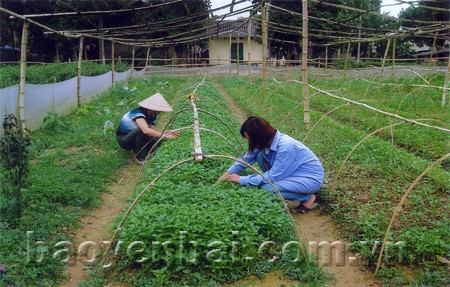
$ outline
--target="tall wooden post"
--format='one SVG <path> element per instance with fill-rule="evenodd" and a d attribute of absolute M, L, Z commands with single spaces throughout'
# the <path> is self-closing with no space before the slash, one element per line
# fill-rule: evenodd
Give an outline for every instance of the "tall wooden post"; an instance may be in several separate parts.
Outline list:
<path fill-rule="evenodd" d="M 239 74 L 239 68 L 240 60 L 239 62 L 240 54 L 239 48 L 240 42 L 240 32 L 238 29 L 237 34 L 237 51 L 236 56 L 237 54 L 237 59 L 236 64 L 237 62 L 237 68 L 236 72 L 238 76 Z"/>
<path fill-rule="evenodd" d="M 18 102 L 19 108 L 19 120 L 21 124 L 22 130 L 24 132 L 26 128 L 25 117 L 24 96 L 24 92 L 26 77 L 26 66 L 27 46 L 28 38 L 29 22 L 25 21 L 24 20 L 23 27 L 21 45 L 21 49 L 20 72 L 19 96 Z"/>
<path fill-rule="evenodd" d="M 346 52 L 346 56 L 344 66 L 344 79 L 347 79 L 347 68 L 350 52 L 351 42 L 349 42 L 347 48 Z"/>
<path fill-rule="evenodd" d="M 248 49 L 248 73 L 249 83 L 251 83 L 251 41 L 252 23 L 252 19 L 253 18 L 249 17 L 248 24 L 248 33 L 247 37 Z"/>
<path fill-rule="evenodd" d="M 105 65 L 106 64 L 105 59 L 105 49 L 104 40 L 103 38 L 99 38 L 99 43 L 100 47 L 99 51 L 100 55 L 99 55 L 101 59 L 103 65 Z M 103 29 L 103 19 L 101 15 L 99 18 L 99 29 Z"/>
<path fill-rule="evenodd" d="M 391 79 L 394 79 L 395 77 L 395 59 L 396 59 L 395 55 L 396 51 L 396 38 L 393 38 L 393 42 L 392 55 L 392 66 L 391 75 Z"/>
<path fill-rule="evenodd" d="M 135 54 L 135 47 L 133 44 L 132 51 L 132 58 L 131 73 L 131 79 L 133 79 L 134 75 L 134 70 Z"/>
<path fill-rule="evenodd" d="M 328 59 L 328 44 L 325 48 L 325 69 L 327 69 Z"/>
<path fill-rule="evenodd" d="M 83 43 L 84 37 L 82 36 L 80 37 L 79 48 L 78 62 L 77 71 L 77 102 L 78 106 L 81 106 L 81 73 L 82 63 L 83 47 Z"/>
<path fill-rule="evenodd" d="M 115 42 L 116 41 L 112 40 L 111 57 L 111 61 L 112 77 L 112 85 L 114 85 L 115 81 L 115 54 L 114 56 L 115 52 Z"/>
<path fill-rule="evenodd" d="M 450 64 L 450 53 L 448 56 L 448 66 L 447 71 L 445 75 L 444 90 L 443 89 L 442 101 L 442 105 L 443 107 L 446 103 L 446 98 L 449 88 L 448 89 L 449 84 Z"/>
<path fill-rule="evenodd" d="M 434 62 L 433 59 L 434 53 L 436 50 L 436 43 L 438 34 L 436 31 L 435 37 L 434 37 L 432 46 L 430 54 L 430 65 L 434 66 Z"/>
<path fill-rule="evenodd" d="M 308 54 L 308 0 L 302 0 L 302 88 L 303 92 L 304 110 L 304 122 L 307 128 L 309 128 L 310 118 L 309 112 L 310 112 L 309 108 L 308 89 L 308 64 L 307 66 Z"/>
<path fill-rule="evenodd" d="M 229 34 L 229 73 L 231 76 L 232 68 L 232 36 L 230 32 Z"/>
<path fill-rule="evenodd" d="M 148 47 L 146 57 L 146 59 L 144 71 L 144 76 L 147 72 L 148 65 L 150 52 L 150 47 Z"/>
<path fill-rule="evenodd" d="M 266 5 L 264 0 L 262 2 L 261 9 L 262 18 L 261 16 L 262 25 L 262 83 L 263 95 L 265 95 L 266 91 L 266 76 L 267 60 L 266 62 L 267 54 L 267 25 L 266 20 L 267 22 L 266 15 Z"/>
<path fill-rule="evenodd" d="M 389 37 L 388 40 L 385 52 L 382 63 L 381 72 L 381 77 L 383 77 L 384 73 L 384 69 L 386 61 L 386 60 L 388 53 L 391 41 L 391 37 Z"/>

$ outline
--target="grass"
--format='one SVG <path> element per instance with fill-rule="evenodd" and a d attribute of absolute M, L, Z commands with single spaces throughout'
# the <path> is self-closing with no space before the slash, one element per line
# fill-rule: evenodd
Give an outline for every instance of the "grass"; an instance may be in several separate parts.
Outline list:
<path fill-rule="evenodd" d="M 31 166 L 28 189 L 24 190 L 25 209 L 19 228 L 13 229 L 0 223 L 0 265 L 6 265 L 6 272 L 0 271 L 0 285 L 56 286 L 65 264 L 51 256 L 58 250 L 54 243 L 64 240 L 71 240 L 71 233 L 77 228 L 79 217 L 100 204 L 99 198 L 109 181 L 115 178 L 117 170 L 129 161 L 128 154 L 118 147 L 113 134 L 104 133 L 103 126 L 108 119 L 116 125 L 124 112 L 137 105 L 138 101 L 157 91 L 161 92 L 169 99 L 175 99 L 178 91 L 186 85 L 186 79 L 170 78 L 152 78 L 116 86 L 88 105 L 81 107 L 70 116 L 49 115 L 47 125 L 32 134 Z M 377 134 L 366 141 L 355 151 L 337 179 L 336 174 L 346 156 L 357 142 L 369 133 L 394 121 L 359 107 L 346 106 L 325 117 L 304 142 L 323 160 L 327 175 L 327 183 L 319 194 L 327 209 L 351 242 L 368 241 L 366 245 L 354 246 L 365 257 L 367 266 L 373 268 L 378 256 L 371 253 L 373 244 L 382 238 L 394 208 L 405 191 L 416 177 L 430 164 L 449 150 L 448 136 L 439 131 L 403 124 L 390 131 Z M 449 165 L 447 161 L 426 176 L 412 192 L 398 217 L 388 240 L 405 242 L 401 262 L 397 262 L 399 252 L 391 254 L 391 260 L 384 263 L 379 275 L 390 286 L 438 286 L 445 280 L 446 272 L 435 259 L 436 254 L 448 258 L 449 243 L 448 236 L 450 231 L 448 225 Z M 448 127 L 448 107 L 440 108 L 440 92 L 436 90 L 380 86 L 361 81 L 338 81 L 326 80 L 318 78 L 310 78 L 310 83 L 322 89 L 332 91 L 356 100 L 363 100 L 370 105 L 410 118 L 429 118 L 434 120 L 430 124 Z M 225 89 L 248 114 L 260 114 L 277 128 L 302 141 L 308 131 L 303 122 L 302 106 L 298 105 L 301 89 L 298 84 L 269 82 L 267 96 L 263 94 L 259 79 L 249 85 L 246 79 L 238 77 L 227 77 L 219 79 Z M 327 112 L 344 103 L 321 95 L 311 97 L 312 123 L 317 122 Z M 419 270 L 409 277 L 399 266 L 412 267 Z M 443 80 L 439 77 L 431 77 L 427 79 L 436 85 Z M 424 84 L 421 80 L 405 83 Z M 159 274 L 155 277 L 163 280 L 165 275 Z M 41 246 L 34 245 L 38 241 L 44 242 Z M 331 191 L 331 186 L 335 182 L 337 187 Z"/>
<path fill-rule="evenodd" d="M 30 84 L 49 84 L 67 80 L 77 76 L 77 62 L 71 63 L 55 63 L 44 65 L 31 65 L 26 68 L 26 82 Z M 0 67 L 0 89 L 18 84 L 20 80 L 20 65 L 4 65 Z M 111 65 L 104 65 L 93 62 L 86 61 L 82 63 L 82 76 L 97 76 L 111 71 Z M 115 63 L 115 71 L 120 72 L 126 71 L 128 68 L 127 64 L 123 63 Z"/>
<path fill-rule="evenodd" d="M 321 190 L 320 195 L 338 224 L 352 242 L 361 241 L 370 242 L 365 248 L 360 247 L 359 252 L 365 256 L 367 264 L 373 267 L 378 257 L 377 253 L 373 254 L 371 249 L 376 240 L 382 240 L 394 208 L 406 190 L 418 175 L 437 158 L 448 152 L 448 134 L 432 130 L 405 125 L 403 129 L 395 128 L 392 132 L 394 136 L 392 141 L 390 134 L 374 136 L 365 141 L 353 154 L 338 179 L 336 175 L 341 164 L 354 145 L 368 133 L 390 123 L 389 119 L 359 107 L 346 106 L 324 118 L 307 139 L 305 143 L 322 159 L 327 174 L 325 187 Z M 421 268 L 424 264 L 431 265 L 435 272 L 445 272 L 436 261 L 435 255 L 446 257 L 450 244 L 447 234 L 449 233 L 447 210 L 449 206 L 448 199 L 450 175 L 447 162 L 427 175 L 414 190 L 400 213 L 389 237 L 391 242 L 404 241 L 405 245 L 400 263 Z M 269 81 L 266 95 L 262 94 L 260 82 L 257 78 L 250 86 L 245 78 L 229 77 L 220 80 L 226 90 L 248 114 L 257 114 L 263 116 L 277 128 L 300 140 L 309 132 L 303 121 L 303 106 L 298 104 L 301 93 L 301 86 L 297 83 L 280 83 Z M 382 94 L 362 82 L 322 81 L 311 78 L 309 82 L 324 90 L 330 90 L 353 99 L 363 99 L 378 98 L 384 110 L 397 111 L 403 116 L 409 117 L 424 118 L 410 111 L 410 104 L 398 105 L 408 92 L 393 88 L 395 92 L 384 87 Z M 447 124 L 437 123 L 444 126 L 448 124 L 448 107 L 440 108 L 440 95 L 429 93 L 430 99 L 423 99 L 417 112 L 422 112 L 428 117 Z M 324 113 L 343 103 L 317 94 L 311 100 L 311 126 L 322 117 Z M 389 267 L 398 264 L 394 250 L 390 261 L 383 263 Z M 332 183 L 336 185 L 335 189 L 331 190 Z"/>
<path fill-rule="evenodd" d="M 139 86 L 139 93 L 135 92 L 120 83 L 89 104 L 80 108 L 68 116 L 52 116 L 52 124 L 32 133 L 31 161 L 29 178 L 29 186 L 22 194 L 24 210 L 19 227 L 13 230 L 2 223 L 0 231 L 0 263 L 6 266 L 6 272 L 0 274 L 0 285 L 49 286 L 56 286 L 65 265 L 62 260 L 66 254 L 62 254 L 62 258 L 53 256 L 59 249 L 54 245 L 58 242 L 72 240 L 71 235 L 78 226 L 78 220 L 87 211 L 101 204 L 100 197 L 109 181 L 117 176 L 116 171 L 125 165 L 129 159 L 127 152 L 121 149 L 116 142 L 114 133 L 104 133 L 103 128 L 105 122 L 110 119 L 116 126 L 124 112 L 136 106 L 139 101 L 158 91 L 167 94 L 175 93 L 182 80 L 176 79 L 167 79 L 163 82 L 148 80 L 129 84 Z M 42 247 L 34 244 L 38 241 L 43 241 Z"/>

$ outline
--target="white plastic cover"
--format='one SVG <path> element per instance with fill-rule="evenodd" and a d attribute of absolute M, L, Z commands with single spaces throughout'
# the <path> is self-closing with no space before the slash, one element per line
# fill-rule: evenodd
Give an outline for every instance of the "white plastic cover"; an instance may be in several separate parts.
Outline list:
<path fill-rule="evenodd" d="M 25 84 L 24 92 L 25 120 L 27 129 L 34 130 L 38 128 L 42 125 L 44 117 L 50 112 L 54 112 L 58 114 L 66 114 L 78 107 L 77 90 L 77 77 L 74 78 L 61 82 L 53 84 L 33 85 L 35 84 Z M 81 76 L 81 87 L 80 92 L 81 100 L 81 104 L 87 103 L 95 97 L 112 86 L 112 73 L 111 71 L 102 75 L 90 77 L 86 76 Z M 19 118 L 18 101 L 19 85 L 0 89 L 0 135 L 1 137 L 4 133 L 2 124 L 6 115 L 12 114 Z M 131 75 L 131 70 L 119 73 L 115 72 L 115 81 L 119 82 L 127 80 Z M 144 70 L 133 72 L 133 78 L 138 78 L 144 76 Z"/>

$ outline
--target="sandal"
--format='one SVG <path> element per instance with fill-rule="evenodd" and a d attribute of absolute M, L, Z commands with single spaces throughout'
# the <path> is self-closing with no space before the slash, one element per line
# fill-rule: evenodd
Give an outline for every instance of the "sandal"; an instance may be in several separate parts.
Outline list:
<path fill-rule="evenodd" d="M 294 209 L 294 212 L 297 213 L 306 213 L 310 212 L 318 207 L 318 204 L 314 202 L 314 204 L 313 202 L 310 208 L 309 208 L 302 204 L 302 203 Z"/>

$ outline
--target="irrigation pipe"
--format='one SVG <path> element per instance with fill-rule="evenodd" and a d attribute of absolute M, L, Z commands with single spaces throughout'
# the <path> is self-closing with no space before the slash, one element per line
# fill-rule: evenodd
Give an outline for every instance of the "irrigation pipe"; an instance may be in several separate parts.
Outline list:
<path fill-rule="evenodd" d="M 384 237 L 379 256 L 375 272 L 376 275 L 378 271 L 381 264 L 382 257 L 383 253 L 389 233 L 398 213 L 399 213 L 403 204 L 407 197 L 412 191 L 419 181 L 432 169 L 446 159 L 450 157 L 450 153 L 447 153 L 447 154 L 437 160 L 425 169 L 415 180 L 406 191 L 401 199 L 394 212 L 392 216 Z"/>
<path fill-rule="evenodd" d="M 415 120 L 410 119 L 400 116 L 399 115 L 386 112 L 365 104 L 343 97 L 335 95 L 332 94 L 328 92 L 315 87 L 311 85 L 309 85 L 310 87 L 319 92 L 334 98 L 346 101 L 356 105 L 362 106 L 366 108 L 370 109 L 376 112 L 390 116 L 400 119 L 403 121 L 422 126 L 443 131 L 450 133 L 450 130 L 436 126 L 434 126 L 422 123 Z"/>
<path fill-rule="evenodd" d="M 131 211 L 139 201 L 146 192 L 164 175 L 175 168 L 176 167 L 187 162 L 192 161 L 195 159 L 193 158 L 188 158 L 183 160 L 182 160 L 175 164 L 171 166 L 158 175 L 153 181 L 144 188 L 132 203 L 128 209 L 125 213 L 117 228 L 112 237 L 104 253 L 100 262 L 99 268 L 96 270 L 95 275 L 104 265 L 104 263 L 111 249 L 111 248 L 114 244 L 117 236 L 120 232 L 123 226 Z"/>

